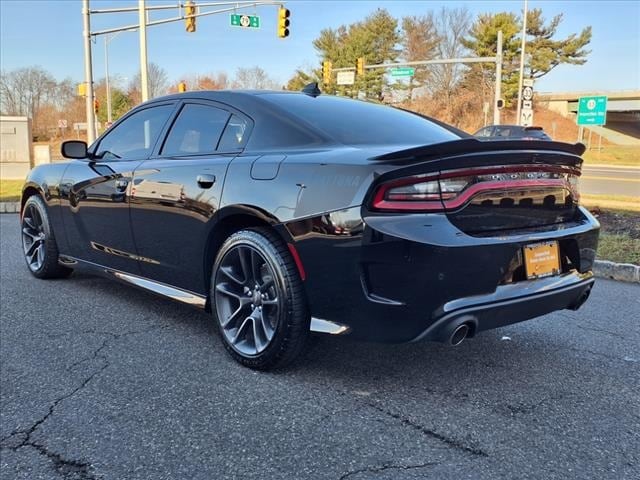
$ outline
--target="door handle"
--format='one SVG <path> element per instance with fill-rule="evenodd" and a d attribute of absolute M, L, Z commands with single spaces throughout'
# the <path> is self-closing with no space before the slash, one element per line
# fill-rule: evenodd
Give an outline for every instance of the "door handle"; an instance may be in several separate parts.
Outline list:
<path fill-rule="evenodd" d="M 215 183 L 216 179 L 215 175 L 205 174 L 201 174 L 197 176 L 197 183 L 199 187 L 206 189 L 210 188 Z"/>
<path fill-rule="evenodd" d="M 126 191 L 128 184 L 129 183 L 127 179 L 124 179 L 120 178 L 122 179 L 117 179 L 115 182 L 115 188 L 117 192 L 121 193 L 125 191 Z"/>

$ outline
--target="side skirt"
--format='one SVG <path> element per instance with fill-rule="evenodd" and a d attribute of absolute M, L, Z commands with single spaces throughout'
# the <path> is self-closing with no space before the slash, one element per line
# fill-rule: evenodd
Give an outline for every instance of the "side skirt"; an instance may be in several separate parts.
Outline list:
<path fill-rule="evenodd" d="M 63 265 L 88 271 L 110 278 L 114 278 L 120 281 L 174 300 L 194 306 L 200 309 L 205 309 L 207 297 L 171 286 L 142 277 L 110 268 L 104 266 L 65 255 L 61 255 L 58 262 Z"/>

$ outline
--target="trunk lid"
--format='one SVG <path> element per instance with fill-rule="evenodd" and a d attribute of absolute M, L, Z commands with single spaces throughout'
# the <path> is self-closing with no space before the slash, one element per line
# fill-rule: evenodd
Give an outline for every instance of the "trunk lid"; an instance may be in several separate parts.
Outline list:
<path fill-rule="evenodd" d="M 382 179 L 387 188 L 379 188 L 374 196 L 373 207 L 391 211 L 443 211 L 454 225 L 467 234 L 480 236 L 493 235 L 510 231 L 553 226 L 573 221 L 576 217 L 579 197 L 577 183 L 581 170 L 583 145 L 544 141 L 509 141 L 481 142 L 474 139 L 464 139 L 458 141 L 409 149 L 380 155 L 374 159 L 383 162 L 410 164 L 396 169 Z"/>

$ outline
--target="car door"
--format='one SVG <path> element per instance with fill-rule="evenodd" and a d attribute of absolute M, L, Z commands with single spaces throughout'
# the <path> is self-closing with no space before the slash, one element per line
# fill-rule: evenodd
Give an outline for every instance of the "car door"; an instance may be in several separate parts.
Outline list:
<path fill-rule="evenodd" d="M 72 162 L 66 170 L 61 183 L 62 215 L 70 253 L 79 259 L 131 273 L 139 273 L 138 259 L 130 223 L 129 204 L 131 181 L 135 170 L 152 152 L 156 142 L 175 108 L 175 101 L 150 106 L 133 112 L 114 126 L 90 148 L 90 159 Z"/>
<path fill-rule="evenodd" d="M 135 172 L 131 193 L 131 218 L 133 232 L 141 262 L 142 275 L 151 279 L 202 294 L 205 285 L 204 254 L 211 227 L 211 220 L 219 208 L 227 166 L 242 149 L 247 139 L 252 122 L 247 116 L 211 101 L 184 101 L 162 144 L 158 146 L 154 156 L 143 163 Z"/>

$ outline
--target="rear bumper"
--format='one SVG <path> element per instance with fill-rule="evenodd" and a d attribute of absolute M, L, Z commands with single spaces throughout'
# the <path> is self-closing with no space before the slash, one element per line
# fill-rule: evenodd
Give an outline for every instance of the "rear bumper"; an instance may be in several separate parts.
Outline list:
<path fill-rule="evenodd" d="M 473 333 L 522 321 L 565 308 L 575 308 L 593 285 L 592 269 L 597 246 L 599 223 L 584 209 L 574 223 L 493 237 L 472 237 L 460 231 L 443 214 L 422 214 L 395 216 L 362 216 L 358 207 L 305 220 L 306 225 L 287 225 L 289 232 L 298 231 L 303 234 L 293 236 L 306 273 L 305 287 L 313 317 L 345 325 L 352 336 L 366 340 L 395 343 L 423 340 L 443 340 L 451 326 L 466 320 L 471 323 Z M 513 259 L 526 245 L 548 240 L 557 240 L 564 260 L 562 275 L 534 280 L 504 282 Z"/>
<path fill-rule="evenodd" d="M 594 284 L 593 274 L 589 272 L 582 274 L 574 272 L 557 277 L 554 277 L 498 287 L 494 294 L 468 299 L 460 299 L 447 306 L 450 311 L 436 321 L 416 337 L 413 341 L 427 340 L 447 342 L 455 329 L 462 324 L 466 324 L 470 327 L 471 335 L 486 330 L 494 329 L 540 316 L 559 310 L 579 308 L 587 299 Z"/>

